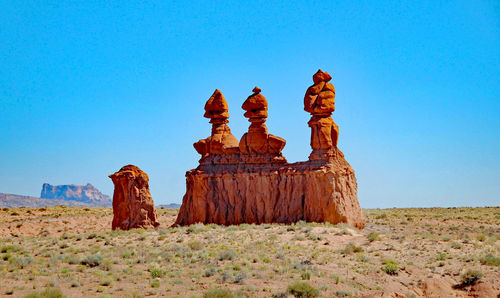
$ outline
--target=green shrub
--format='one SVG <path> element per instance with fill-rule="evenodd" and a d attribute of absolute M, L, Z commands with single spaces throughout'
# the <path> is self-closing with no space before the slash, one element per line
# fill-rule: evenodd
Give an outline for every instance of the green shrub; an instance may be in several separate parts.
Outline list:
<path fill-rule="evenodd" d="M 243 284 L 245 277 L 246 276 L 242 273 L 238 274 L 237 274 L 234 279 L 234 283 L 237 284 Z"/>
<path fill-rule="evenodd" d="M 112 284 L 112 280 L 109 278 L 108 278 L 101 280 L 100 283 L 101 286 L 110 286 Z"/>
<path fill-rule="evenodd" d="M 310 280 L 311 276 L 311 272 L 310 271 L 306 271 L 302 273 L 301 276 L 302 280 Z"/>
<path fill-rule="evenodd" d="M 29 257 L 20 257 L 16 258 L 13 262 L 18 268 L 22 269 L 26 267 L 30 264 L 34 262 L 34 260 L 33 258 L 28 256 Z M 12 262 L 12 259 L 11 260 Z"/>
<path fill-rule="evenodd" d="M 313 287 L 306 282 L 302 282 L 298 281 L 288 286 L 287 291 L 287 292 L 295 297 L 315 297 L 319 296 L 319 290 Z"/>
<path fill-rule="evenodd" d="M 437 255 L 436 259 L 441 261 L 446 260 L 447 255 L 445 254 L 447 253 L 441 253 Z"/>
<path fill-rule="evenodd" d="M 334 234 L 338 236 L 347 235 L 352 235 L 352 233 L 346 229 L 342 229 L 338 231 Z"/>
<path fill-rule="evenodd" d="M 478 234 L 476 237 L 477 240 L 481 242 L 484 242 L 486 239 L 486 235 L 482 234 Z"/>
<path fill-rule="evenodd" d="M 0 248 L 0 253 L 16 252 L 20 250 L 20 247 L 19 246 L 11 245 L 7 245 L 9 246 L 4 246 Z"/>
<path fill-rule="evenodd" d="M 352 243 L 348 243 L 345 248 L 341 251 L 344 254 L 349 254 L 363 252 L 363 249 L 360 247 L 358 247 Z"/>
<path fill-rule="evenodd" d="M 218 258 L 220 261 L 227 260 L 233 260 L 235 257 L 235 255 L 233 251 L 229 250 L 225 250 L 221 252 L 220 251 Z"/>
<path fill-rule="evenodd" d="M 50 287 L 48 287 L 42 291 L 36 291 L 29 294 L 24 297 L 26 298 L 60 298 L 65 297 L 60 290 L 61 289 Z"/>
<path fill-rule="evenodd" d="M 375 232 L 370 232 L 367 237 L 370 242 L 377 241 L 375 240 L 379 240 L 379 234 Z"/>
<path fill-rule="evenodd" d="M 192 250 L 201 250 L 204 246 L 203 242 L 202 242 L 198 240 L 190 240 L 188 243 L 188 247 Z"/>
<path fill-rule="evenodd" d="M 205 269 L 204 276 L 204 277 L 208 277 L 212 276 L 216 273 L 216 269 L 215 268 L 211 268 L 206 270 Z"/>
<path fill-rule="evenodd" d="M 351 293 L 350 292 L 342 291 L 336 291 L 335 294 L 338 297 L 350 297 L 351 295 Z"/>
<path fill-rule="evenodd" d="M 383 271 L 388 274 L 391 275 L 395 275 L 397 274 L 399 270 L 398 265 L 392 262 L 387 262 L 383 268 Z"/>
<path fill-rule="evenodd" d="M 331 273 L 330 278 L 334 280 L 337 285 L 340 282 L 344 282 L 344 281 L 340 276 L 333 274 L 332 275 Z"/>
<path fill-rule="evenodd" d="M 151 270 L 150 274 L 152 278 L 160 278 L 164 276 L 165 276 L 166 272 L 165 271 L 158 268 L 155 268 L 151 269 Z"/>
<path fill-rule="evenodd" d="M 477 282 L 481 279 L 483 275 L 480 271 L 468 269 L 461 277 L 461 283 L 466 286 L 475 284 Z"/>
<path fill-rule="evenodd" d="M 160 281 L 158 280 L 153 280 L 150 282 L 150 286 L 153 288 L 159 288 L 160 284 Z"/>
<path fill-rule="evenodd" d="M 231 291 L 226 289 L 214 288 L 205 292 L 203 295 L 204 298 L 233 298 L 235 297 Z"/>
<path fill-rule="evenodd" d="M 94 255 L 90 255 L 85 258 L 81 261 L 81 264 L 84 265 L 91 267 L 96 267 L 100 265 L 102 261 L 102 256 L 98 254 Z"/>
<path fill-rule="evenodd" d="M 480 257 L 480 262 L 482 265 L 499 266 L 500 266 L 500 258 L 495 256 L 491 254 L 488 254 L 481 258 Z"/>

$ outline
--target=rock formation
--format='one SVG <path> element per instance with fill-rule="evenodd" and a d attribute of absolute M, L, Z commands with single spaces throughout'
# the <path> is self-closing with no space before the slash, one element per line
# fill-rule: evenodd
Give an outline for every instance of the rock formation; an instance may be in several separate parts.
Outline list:
<path fill-rule="evenodd" d="M 210 137 L 201 140 L 195 143 L 194 146 L 198 153 L 202 155 L 202 158 L 210 155 L 217 154 L 236 153 L 238 150 L 239 142 L 232 134 L 227 124 L 229 116 L 227 103 L 221 92 L 216 89 L 205 105 L 205 112 L 204 117 L 211 119 L 209 123 L 212 123 L 212 132 Z"/>
<path fill-rule="evenodd" d="M 43 198 L 20 195 L 0 193 L 0 208 L 12 208 L 27 207 L 31 208 L 50 207 L 56 206 L 75 207 L 111 207 L 111 199 L 109 200 L 109 204 L 101 205 L 97 205 L 91 202 L 85 202 L 73 200 L 60 199 L 50 198 Z"/>
<path fill-rule="evenodd" d="M 307 89 L 304 99 L 304 110 L 311 113 L 312 117 L 308 123 L 311 128 L 311 146 L 313 150 L 309 158 L 316 159 L 328 158 L 334 155 L 338 143 L 339 129 L 331 117 L 331 115 L 335 110 L 335 90 L 334 85 L 328 82 L 333 78 L 328 73 L 320 70 L 313 76 L 314 84 Z"/>
<path fill-rule="evenodd" d="M 118 229 L 127 230 L 135 228 L 155 228 L 159 226 L 154 205 L 149 189 L 149 179 L 147 174 L 134 165 L 128 165 L 123 167 L 117 172 L 109 176 L 112 180 L 115 187 L 113 197 L 113 213 L 112 230 Z"/>
<path fill-rule="evenodd" d="M 260 93 L 262 90 L 256 87 L 251 91 L 255 92 L 250 96 L 249 96 L 243 104 L 242 109 L 246 111 L 244 115 L 251 123 L 248 132 L 244 134 L 239 143 L 240 153 L 245 156 L 252 155 L 249 160 L 247 157 L 247 162 L 266 162 L 266 159 L 262 160 L 262 156 L 266 156 L 277 161 L 287 162 L 286 161 L 281 153 L 287 141 L 281 138 L 268 133 L 267 127 L 265 123 L 268 115 L 267 111 L 268 105 L 266 98 Z"/>
<path fill-rule="evenodd" d="M 70 201 L 74 201 L 84 203 L 79 205 L 83 206 L 106 207 L 111 206 L 111 199 L 109 196 L 102 194 L 99 190 L 89 183 L 85 186 L 79 185 L 57 185 L 57 186 L 46 183 L 43 183 L 42 189 L 40 198 L 45 199 L 63 200 Z"/>
<path fill-rule="evenodd" d="M 243 104 L 245 115 L 251 123 L 249 130 L 241 139 L 238 147 L 234 147 L 234 140 L 226 124 L 217 140 L 231 140 L 219 142 L 217 146 L 226 150 L 210 150 L 210 145 L 213 141 L 214 129 L 210 138 L 195 143 L 195 148 L 203 156 L 198 167 L 186 173 L 187 189 L 176 221 L 176 225 L 187 225 L 200 222 L 228 225 L 246 223 L 292 223 L 302 220 L 314 222 L 346 223 L 360 228 L 364 228 L 364 218 L 357 197 L 357 184 L 354 172 L 337 146 L 338 128 L 330 116 L 334 110 L 335 91 L 329 74 L 319 70 L 313 77 L 314 85 L 307 90 L 304 102 L 304 109 L 313 115 L 309 124 L 312 130 L 311 141 L 312 152 L 308 161 L 288 164 L 280 152 L 286 144 L 284 139 L 268 134 L 265 124 L 267 116 L 267 100 L 260 94 L 261 90 L 255 87 L 252 94 Z M 205 107 L 212 105 L 213 98 L 217 95 L 220 103 L 217 109 L 208 109 L 223 115 L 225 121 L 229 118 L 227 104 L 217 89 Z M 223 138 L 224 132 L 232 137 Z"/>

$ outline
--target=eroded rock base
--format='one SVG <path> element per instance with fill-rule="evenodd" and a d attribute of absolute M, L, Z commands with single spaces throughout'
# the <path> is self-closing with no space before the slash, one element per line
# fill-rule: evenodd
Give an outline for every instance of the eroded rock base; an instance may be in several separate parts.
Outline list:
<path fill-rule="evenodd" d="M 187 189 L 176 223 L 178 225 L 188 225 L 196 223 L 231 225 L 246 223 L 292 223 L 302 220 L 310 222 L 329 222 L 333 224 L 344 223 L 360 228 L 364 228 L 364 218 L 357 197 L 357 185 L 354 172 L 341 153 L 338 148 L 333 156 L 327 160 L 321 159 L 289 164 L 275 157 L 276 162 L 248 163 L 248 156 L 244 161 L 238 162 L 238 154 L 226 159 L 204 158 L 199 167 L 186 173 Z"/>

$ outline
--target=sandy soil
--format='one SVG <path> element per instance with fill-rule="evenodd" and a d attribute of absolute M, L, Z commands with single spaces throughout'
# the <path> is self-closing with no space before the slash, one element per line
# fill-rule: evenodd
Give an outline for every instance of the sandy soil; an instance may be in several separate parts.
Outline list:
<path fill-rule="evenodd" d="M 174 297 L 218 297 L 213 295 L 224 292 L 235 297 L 291 297 L 307 284 L 318 297 L 497 297 L 500 293 L 500 208 L 449 208 L 365 210 L 367 225 L 363 231 L 343 225 L 318 224 L 301 222 L 294 225 L 245 225 L 225 227 L 199 224 L 188 227 L 168 228 L 176 219 L 177 210 L 158 209 L 161 228 L 154 230 L 111 231 L 112 210 L 107 208 L 52 207 L 48 208 L 24 208 L 0 210 L 0 295 L 22 297 L 34 292 L 61 292 L 68 297 L 95 296 L 124 297 L 161 296 Z M 472 285 L 465 284 L 466 280 L 472 281 Z"/>

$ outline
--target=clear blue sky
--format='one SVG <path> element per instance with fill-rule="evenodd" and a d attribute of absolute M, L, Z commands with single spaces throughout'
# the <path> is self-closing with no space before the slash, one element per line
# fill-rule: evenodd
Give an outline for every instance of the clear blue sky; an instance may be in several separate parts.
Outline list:
<path fill-rule="evenodd" d="M 498 1 L 434 1 L 344 1 L 340 3 L 325 1 L 227 1 L 223 2 L 199 1 L 0 1 L 0 192 L 39 196 L 43 182 L 54 184 L 93 184 L 105 193 L 112 195 L 113 185 L 107 176 L 127 164 L 135 164 L 149 174 L 151 192 L 156 203 L 181 202 L 185 189 L 185 171 L 197 167 L 199 156 L 191 144 L 210 135 L 208 119 L 202 117 L 204 104 L 216 87 L 222 91 L 229 104 L 230 126 L 237 139 L 249 128 L 240 106 L 256 84 L 269 101 L 268 131 L 287 140 L 284 154 L 290 162 L 306 160 L 310 152 L 308 119 L 310 115 L 303 111 L 303 96 L 318 68 L 331 73 L 337 92 L 334 119 L 340 127 L 339 147 L 357 173 L 360 205 L 367 208 L 438 206 L 471 206 L 500 205 L 500 5 Z"/>

